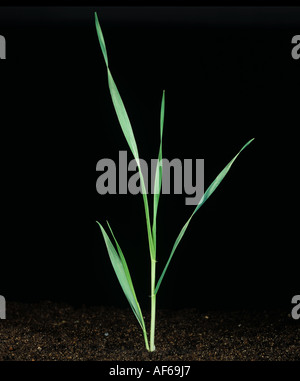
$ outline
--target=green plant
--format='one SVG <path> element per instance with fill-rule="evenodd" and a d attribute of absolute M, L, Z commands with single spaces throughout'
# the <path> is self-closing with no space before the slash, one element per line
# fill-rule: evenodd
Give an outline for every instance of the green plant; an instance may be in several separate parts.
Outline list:
<path fill-rule="evenodd" d="M 109 68 L 108 57 L 105 42 L 98 18 L 95 12 L 95 20 L 97 33 L 100 45 L 107 69 L 108 81 L 109 88 L 112 100 L 120 125 L 129 147 L 137 163 L 140 179 L 145 211 L 149 247 L 151 263 L 151 313 L 150 336 L 150 344 L 149 342 L 145 324 L 141 309 L 137 299 L 130 274 L 125 258 L 108 222 L 107 223 L 115 244 L 114 246 L 102 225 L 97 221 L 101 230 L 114 271 L 133 311 L 142 329 L 144 337 L 146 349 L 150 351 L 154 351 L 156 303 L 156 297 L 162 281 L 175 251 L 185 232 L 192 218 L 199 209 L 211 195 L 221 182 L 242 150 L 251 143 L 253 139 L 247 142 L 236 155 L 219 174 L 206 191 L 190 217 L 181 230 L 174 244 L 167 262 L 157 283 L 156 282 L 156 226 L 157 214 L 162 182 L 162 166 L 158 164 L 162 158 L 162 142 L 164 122 L 165 106 L 165 92 L 163 92 L 161 104 L 160 121 L 160 144 L 155 179 L 153 202 L 153 209 L 152 226 L 151 224 L 147 194 L 145 190 L 145 184 L 139 161 L 139 154 L 132 128 L 124 105 Z"/>

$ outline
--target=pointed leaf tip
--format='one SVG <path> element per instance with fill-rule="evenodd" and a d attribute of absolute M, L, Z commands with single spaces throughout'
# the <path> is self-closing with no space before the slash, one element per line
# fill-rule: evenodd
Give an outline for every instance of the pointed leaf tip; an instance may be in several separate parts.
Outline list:
<path fill-rule="evenodd" d="M 108 67 L 108 59 L 106 47 L 104 37 L 101 28 L 99 20 L 96 11 L 95 13 L 95 19 L 96 29 L 101 50 L 107 67 Z"/>

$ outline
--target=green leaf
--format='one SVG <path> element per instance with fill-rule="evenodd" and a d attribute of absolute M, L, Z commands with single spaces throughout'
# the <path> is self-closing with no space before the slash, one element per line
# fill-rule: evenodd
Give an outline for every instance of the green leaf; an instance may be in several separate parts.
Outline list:
<path fill-rule="evenodd" d="M 164 122 L 165 108 L 165 91 L 163 91 L 162 99 L 161 103 L 160 122 L 160 144 L 158 158 L 155 175 L 154 189 L 153 204 L 153 220 L 152 233 L 155 250 L 156 253 L 156 232 L 157 216 L 157 212 L 160 195 L 161 191 L 162 179 L 163 168 L 162 167 L 162 142 Z"/>
<path fill-rule="evenodd" d="M 174 244 L 170 255 L 162 273 L 157 283 L 155 290 L 155 294 L 157 294 L 159 288 L 166 272 L 176 249 L 184 234 L 189 224 L 192 217 L 192 215 L 187 222 L 185 224 L 181 230 Z"/>
<path fill-rule="evenodd" d="M 128 267 L 123 254 L 119 245 L 117 244 L 118 251 L 122 253 L 120 257 L 114 247 L 110 239 L 101 224 L 96 220 L 101 230 L 107 249 L 113 268 L 125 295 L 137 319 L 143 330 L 145 329 L 145 325 L 141 310 L 136 297 Z"/>
<path fill-rule="evenodd" d="M 144 179 L 141 169 L 140 164 L 138 150 L 136 142 L 128 115 L 121 97 L 112 75 L 108 66 L 108 58 L 104 38 L 97 15 L 95 12 L 95 19 L 98 37 L 103 56 L 106 63 L 107 68 L 108 82 L 110 92 L 113 104 L 122 130 L 129 147 L 137 163 L 140 177 L 140 182 L 141 186 L 145 212 L 149 246 L 150 254 L 152 260 L 155 256 L 155 253 L 152 234 L 151 229 L 150 216 L 147 196 Z"/>
<path fill-rule="evenodd" d="M 96 11 L 95 14 L 95 19 L 96 29 L 98 36 L 99 41 L 102 52 L 106 63 L 106 66 L 108 66 L 108 58 L 107 54 L 106 47 L 103 35 L 98 18 Z"/>
<path fill-rule="evenodd" d="M 254 139 L 255 138 L 253 138 L 244 145 L 236 155 L 227 165 L 220 173 L 208 188 L 199 202 L 193 213 L 193 216 L 205 202 L 212 194 L 222 181 L 230 169 L 233 163 L 239 155 Z"/>
<path fill-rule="evenodd" d="M 220 184 L 230 169 L 233 163 L 241 152 L 255 139 L 253 138 L 245 144 L 237 154 L 226 166 L 219 174 L 211 184 L 205 192 L 188 221 L 186 223 L 181 230 L 173 246 L 171 253 L 162 273 L 157 283 L 155 290 L 155 294 L 157 293 L 166 272 L 172 258 L 176 249 L 184 234 L 193 216 L 211 195 Z"/>
<path fill-rule="evenodd" d="M 135 159 L 138 160 L 139 158 L 137 147 L 131 124 L 126 110 L 114 80 L 108 66 L 108 59 L 104 37 L 102 32 L 98 18 L 95 12 L 95 19 L 96 27 L 98 38 L 103 56 L 107 67 L 107 71 L 109 88 L 114 107 L 122 130 L 131 151 Z"/>
<path fill-rule="evenodd" d="M 134 297 L 137 303 L 138 304 L 135 292 L 132 281 L 130 273 L 124 256 L 120 246 L 119 245 L 108 222 L 107 220 L 107 224 L 109 228 L 116 245 L 120 259 L 122 263 L 126 276 L 128 282 L 132 291 Z"/>
<path fill-rule="evenodd" d="M 108 78 L 108 82 L 111 96 L 113 103 L 120 125 L 125 137 L 129 147 L 134 157 L 138 164 L 139 156 L 137 147 L 135 139 L 130 121 L 126 110 L 123 102 L 116 85 L 112 76 L 109 68 L 107 68 Z"/>

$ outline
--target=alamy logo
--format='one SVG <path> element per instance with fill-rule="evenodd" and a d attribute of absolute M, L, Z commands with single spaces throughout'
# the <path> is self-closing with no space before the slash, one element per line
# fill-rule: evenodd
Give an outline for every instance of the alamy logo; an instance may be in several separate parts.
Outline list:
<path fill-rule="evenodd" d="M 96 190 L 100 195 L 111 194 L 127 194 L 128 192 L 133 195 L 147 193 L 155 194 L 159 193 L 159 189 L 155 189 L 155 180 L 158 160 L 152 158 L 150 168 L 145 160 L 139 158 L 139 165 L 134 158 L 128 164 L 127 151 L 119 151 L 119 168 L 117 177 L 117 164 L 112 160 L 107 158 L 99 160 L 96 166 L 96 172 L 103 172 L 98 178 L 96 184 Z M 177 158 L 170 161 L 168 159 L 162 158 L 158 165 L 162 168 L 163 175 L 162 180 L 162 194 L 171 194 L 171 172 L 173 172 L 173 184 L 174 194 L 185 194 L 190 195 L 185 200 L 186 205 L 198 205 L 204 193 L 204 159 L 196 159 L 195 168 L 194 172 L 192 159 L 184 159 L 183 162 Z M 144 180 L 145 189 L 143 189 L 140 179 L 139 166 Z M 117 178 L 119 185 L 119 192 L 117 192 Z M 129 172 L 134 172 L 131 176 L 127 176 Z"/>
<path fill-rule="evenodd" d="M 300 295 L 295 295 L 292 299 L 292 304 L 296 304 L 295 305 L 292 310 L 291 313 L 292 318 L 296 320 L 300 319 Z"/>
<path fill-rule="evenodd" d="M 300 57 L 300 35 L 295 35 L 292 39 L 292 44 L 295 44 L 291 52 L 292 57 L 294 60 L 298 60 Z"/>
<path fill-rule="evenodd" d="M 6 302 L 5 298 L 1 295 L 0 296 L 0 319 L 6 319 Z"/>
<path fill-rule="evenodd" d="M 6 42 L 5 38 L 1 35 L 0 36 L 0 59 L 6 59 Z"/>

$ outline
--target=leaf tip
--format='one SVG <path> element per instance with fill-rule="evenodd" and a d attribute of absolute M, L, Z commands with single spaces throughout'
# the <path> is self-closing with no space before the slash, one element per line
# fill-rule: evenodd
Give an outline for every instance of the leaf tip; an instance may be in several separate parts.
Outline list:
<path fill-rule="evenodd" d="M 100 228 L 101 230 L 102 226 L 96 219 L 95 223 L 96 222 Z"/>

